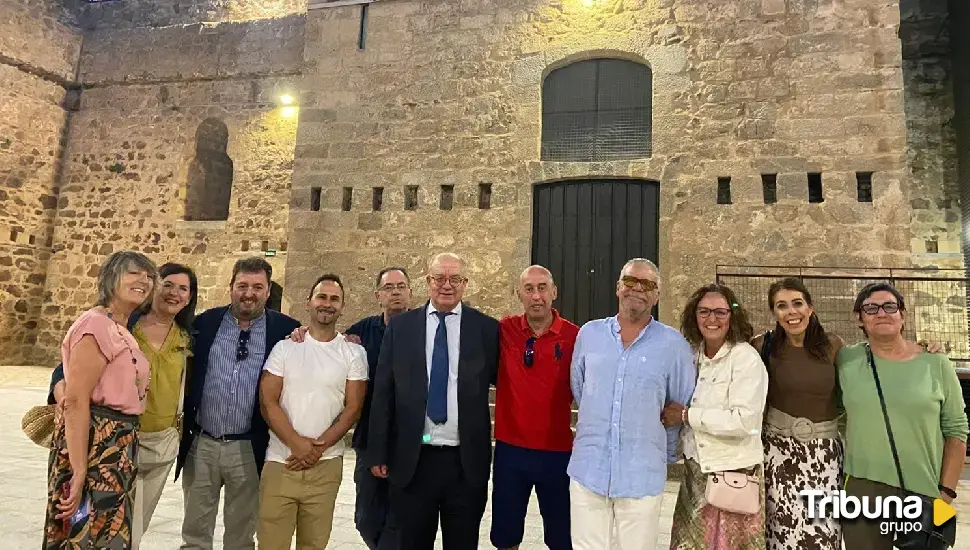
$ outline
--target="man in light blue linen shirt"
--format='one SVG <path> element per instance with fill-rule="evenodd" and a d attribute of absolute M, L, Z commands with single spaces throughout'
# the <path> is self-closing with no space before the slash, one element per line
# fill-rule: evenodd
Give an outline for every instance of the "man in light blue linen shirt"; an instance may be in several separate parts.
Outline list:
<path fill-rule="evenodd" d="M 692 350 L 684 337 L 676 330 L 652 318 L 651 311 L 659 298 L 660 277 L 657 267 L 648 260 L 637 258 L 624 264 L 617 285 L 619 315 L 586 323 L 579 332 L 571 365 L 571 385 L 574 398 L 579 406 L 578 426 L 569 467 L 571 507 L 571 533 L 574 550 L 600 550 L 611 547 L 614 531 L 618 547 L 624 550 L 654 550 L 657 541 L 660 508 L 666 479 L 667 462 L 674 462 L 679 427 L 665 429 L 660 419 L 666 402 L 688 403 L 694 389 L 695 375 Z"/>

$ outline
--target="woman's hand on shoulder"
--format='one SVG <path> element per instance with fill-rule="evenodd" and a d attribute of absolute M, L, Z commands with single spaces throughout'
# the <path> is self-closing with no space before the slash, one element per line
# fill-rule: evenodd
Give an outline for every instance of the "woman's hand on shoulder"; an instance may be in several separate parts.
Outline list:
<path fill-rule="evenodd" d="M 946 354 L 948 351 L 944 343 L 936 342 L 929 342 L 924 340 L 916 342 L 912 342 L 912 352 L 917 354 L 923 352 L 934 354 Z"/>

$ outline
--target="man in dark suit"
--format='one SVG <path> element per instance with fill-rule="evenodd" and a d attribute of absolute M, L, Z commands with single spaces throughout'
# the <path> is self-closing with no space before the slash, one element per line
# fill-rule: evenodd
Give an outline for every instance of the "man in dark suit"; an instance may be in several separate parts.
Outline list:
<path fill-rule="evenodd" d="M 258 397 L 258 383 L 262 369 L 272 347 L 299 326 L 299 321 L 265 307 L 269 296 L 272 268 L 263 258 L 254 257 L 238 260 L 234 267 L 230 287 L 231 305 L 210 309 L 198 316 L 194 324 L 196 332 L 193 363 L 185 391 L 183 432 L 176 468 L 176 479 L 183 469 L 184 513 L 182 528 L 182 550 L 211 550 L 221 490 L 225 485 L 224 521 L 224 547 L 236 550 L 253 549 L 258 509 L 259 476 L 269 441 L 268 427 L 260 412 Z"/>
<path fill-rule="evenodd" d="M 374 475 L 390 479 L 389 499 L 403 550 L 430 550 L 434 544 L 440 515 L 444 550 L 477 549 L 480 523 L 486 506 L 491 457 L 491 424 L 489 408 L 489 388 L 495 379 L 498 362 L 498 321 L 460 302 L 467 284 L 464 261 L 455 254 L 442 253 L 431 260 L 427 277 L 430 299 L 426 306 L 392 317 L 383 337 L 372 404 L 367 456 Z"/>

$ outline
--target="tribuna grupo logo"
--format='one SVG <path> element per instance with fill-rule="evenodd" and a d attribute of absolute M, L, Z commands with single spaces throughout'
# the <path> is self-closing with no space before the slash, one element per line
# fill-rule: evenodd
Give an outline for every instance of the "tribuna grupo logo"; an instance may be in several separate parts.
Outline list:
<path fill-rule="evenodd" d="M 831 492 L 807 489 L 798 494 L 806 500 L 807 518 L 812 519 L 830 518 L 853 521 L 862 518 L 873 520 L 880 520 L 880 530 L 881 534 L 917 532 L 921 527 L 920 520 L 923 516 L 923 501 L 919 496 L 859 497 L 846 495 L 845 491 Z M 935 499 L 933 507 L 933 521 L 936 526 L 944 524 L 955 516 L 955 510 L 941 499 Z"/>

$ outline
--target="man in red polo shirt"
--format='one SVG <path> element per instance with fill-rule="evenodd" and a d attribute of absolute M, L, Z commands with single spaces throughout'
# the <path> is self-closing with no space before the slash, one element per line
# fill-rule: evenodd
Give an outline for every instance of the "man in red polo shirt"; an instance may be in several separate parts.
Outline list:
<path fill-rule="evenodd" d="M 495 404 L 495 446 L 493 483 L 491 543 L 499 549 L 516 549 L 522 540 L 527 509 L 533 486 L 536 490 L 544 529 L 544 542 L 550 550 L 571 550 L 568 464 L 572 447 L 570 367 L 574 345 L 579 329 L 576 325 L 562 318 L 552 306 L 558 292 L 549 270 L 537 265 L 526 269 L 520 276 L 518 295 L 524 307 L 524 315 L 505 317 L 500 324 L 500 352 Z"/>

